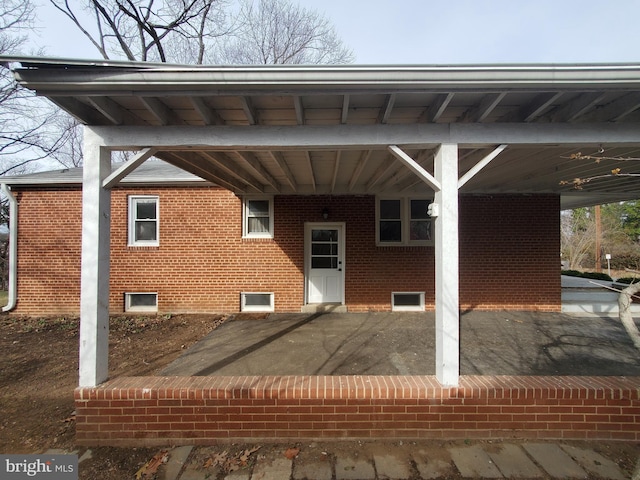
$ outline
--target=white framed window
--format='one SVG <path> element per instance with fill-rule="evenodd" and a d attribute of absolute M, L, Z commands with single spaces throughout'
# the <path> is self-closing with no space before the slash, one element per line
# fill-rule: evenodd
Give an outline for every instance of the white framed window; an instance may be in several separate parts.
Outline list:
<path fill-rule="evenodd" d="M 392 292 L 392 311 L 424 311 L 425 307 L 425 296 L 424 292 Z"/>
<path fill-rule="evenodd" d="M 274 293 L 270 292 L 241 292 L 241 312 L 274 312 Z"/>
<path fill-rule="evenodd" d="M 273 197 L 245 197 L 243 200 L 243 238 L 273 238 L 273 225 L 274 221 L 273 208 Z"/>
<path fill-rule="evenodd" d="M 129 196 L 129 233 L 128 244 L 131 246 L 159 246 L 159 196 Z"/>
<path fill-rule="evenodd" d="M 427 213 L 428 206 L 433 200 L 429 198 L 403 197 L 377 197 L 376 202 L 376 244 L 382 246 L 433 245 L 433 221 Z"/>
<path fill-rule="evenodd" d="M 127 292 L 125 295 L 125 312 L 158 312 L 158 295 L 154 292 Z"/>

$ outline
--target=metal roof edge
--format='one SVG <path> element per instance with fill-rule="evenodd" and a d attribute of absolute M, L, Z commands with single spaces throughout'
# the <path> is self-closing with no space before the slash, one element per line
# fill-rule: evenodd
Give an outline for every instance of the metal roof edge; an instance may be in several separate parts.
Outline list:
<path fill-rule="evenodd" d="M 318 88 L 326 90 L 338 88 L 436 88 L 446 86 L 451 89 L 460 88 L 530 88 L 583 86 L 606 86 L 615 87 L 640 85 L 640 63 L 558 64 L 374 65 L 192 65 L 156 64 L 137 62 L 77 60 L 34 57 L 0 56 L 0 62 L 6 65 L 19 62 L 20 66 L 12 70 L 24 86 L 49 92 L 74 89 L 78 92 L 99 91 L 195 90 L 216 88 L 222 90 L 241 86 L 250 89 L 269 89 L 282 88 L 299 89 Z"/>

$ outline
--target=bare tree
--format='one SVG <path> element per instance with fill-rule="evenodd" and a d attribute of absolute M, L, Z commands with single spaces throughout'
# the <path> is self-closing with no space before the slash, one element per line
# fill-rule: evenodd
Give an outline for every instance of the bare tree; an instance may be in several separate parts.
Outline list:
<path fill-rule="evenodd" d="M 593 252 L 596 228 L 594 219 L 589 210 L 585 208 L 561 212 L 561 250 L 562 258 L 568 262 L 569 269 L 578 269 L 582 267 L 585 261 Z"/>
<path fill-rule="evenodd" d="M 48 123 L 53 112 L 52 108 L 35 110 L 33 102 L 39 102 L 32 93 L 19 87 L 8 69 L 0 69 L 0 175 L 23 171 L 26 166 L 47 156 L 56 144 L 43 136 L 42 127 Z M 35 9 L 31 1 L 15 0 L 4 0 L 0 5 L 0 55 L 12 55 L 20 53 L 27 43 L 27 34 L 33 25 Z"/>
<path fill-rule="evenodd" d="M 244 0 L 241 6 L 239 16 L 241 26 L 233 35 L 229 35 L 219 51 L 217 60 L 221 63 L 230 64 L 341 64 L 350 63 L 355 59 L 352 51 L 343 45 L 330 21 L 314 10 L 302 8 L 289 0 Z"/>
<path fill-rule="evenodd" d="M 341 64 L 353 61 L 353 53 L 344 46 L 330 22 L 316 11 L 302 8 L 288 0 L 243 0 L 237 12 L 233 9 L 230 0 L 87 0 L 81 9 L 69 0 L 49 0 L 55 7 L 67 16 L 95 47 L 104 59 L 123 58 L 130 60 L 201 64 L 205 62 L 228 64 Z"/>
<path fill-rule="evenodd" d="M 229 2 L 221 0 L 86 0 L 83 8 L 79 8 L 77 3 L 71 4 L 70 0 L 49 0 L 55 7 L 69 18 L 96 48 L 104 59 L 123 58 L 133 61 L 148 61 L 190 63 L 202 63 L 207 50 L 215 39 L 230 32 L 229 22 L 223 7 Z M 91 18 L 92 25 L 88 23 L 87 17 Z"/>
<path fill-rule="evenodd" d="M 71 116 L 62 113 L 54 119 L 53 128 L 57 131 L 60 138 L 60 148 L 51 153 L 51 158 L 55 160 L 63 166 L 67 168 L 72 168 L 82 166 L 82 129 L 78 122 Z"/>

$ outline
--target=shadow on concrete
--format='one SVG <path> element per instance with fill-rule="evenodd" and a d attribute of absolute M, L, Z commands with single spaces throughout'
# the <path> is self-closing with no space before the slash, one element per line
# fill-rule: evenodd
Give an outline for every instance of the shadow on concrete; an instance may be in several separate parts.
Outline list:
<path fill-rule="evenodd" d="M 186 376 L 225 375 L 435 375 L 435 316 L 433 312 L 374 313 L 357 314 L 324 312 L 313 314 L 272 314 L 261 320 L 240 319 L 228 321 L 192 347 L 159 374 Z M 460 319 L 460 370 L 462 375 L 574 375 L 597 376 L 609 375 L 640 376 L 640 356 L 617 318 L 579 317 L 565 314 L 505 311 L 501 312 L 465 312 Z"/>
<path fill-rule="evenodd" d="M 201 370 L 194 373 L 193 376 L 206 376 L 214 374 L 221 369 L 238 361 L 244 357 L 280 339 L 287 334 L 313 321 L 324 313 L 315 313 L 306 318 L 291 325 L 257 342 L 242 349 L 242 350 L 223 358 Z"/>

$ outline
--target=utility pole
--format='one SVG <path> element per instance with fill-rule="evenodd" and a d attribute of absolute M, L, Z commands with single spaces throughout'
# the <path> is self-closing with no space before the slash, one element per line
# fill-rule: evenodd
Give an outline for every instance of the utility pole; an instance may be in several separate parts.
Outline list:
<path fill-rule="evenodd" d="M 602 272 L 601 263 L 601 212 L 600 205 L 595 205 L 595 224 L 596 229 L 595 248 L 595 264 L 596 272 Z"/>

